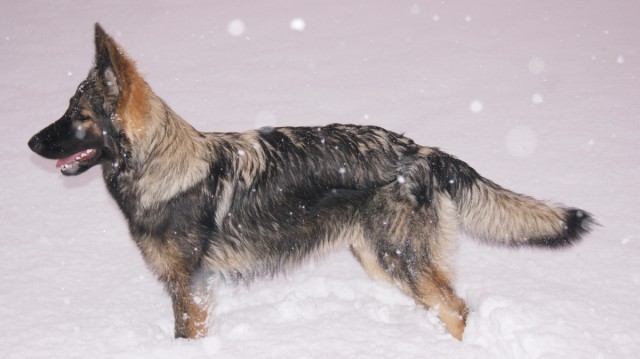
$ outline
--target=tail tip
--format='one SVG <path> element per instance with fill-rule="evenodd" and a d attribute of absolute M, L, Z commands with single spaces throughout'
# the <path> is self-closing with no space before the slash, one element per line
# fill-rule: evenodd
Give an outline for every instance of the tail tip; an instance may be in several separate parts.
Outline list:
<path fill-rule="evenodd" d="M 539 244 L 546 247 L 557 248 L 570 246 L 581 240 L 584 235 L 591 231 L 593 225 L 597 224 L 590 213 L 580 209 L 571 208 L 566 210 L 566 213 L 564 219 L 564 229 L 563 233 L 556 237 L 546 238 L 538 243 Z"/>
<path fill-rule="evenodd" d="M 593 216 L 589 213 L 580 209 L 571 208 L 567 210 L 566 219 L 566 228 L 567 236 L 571 238 L 578 239 L 584 234 L 588 233 L 596 223 L 593 218 Z"/>

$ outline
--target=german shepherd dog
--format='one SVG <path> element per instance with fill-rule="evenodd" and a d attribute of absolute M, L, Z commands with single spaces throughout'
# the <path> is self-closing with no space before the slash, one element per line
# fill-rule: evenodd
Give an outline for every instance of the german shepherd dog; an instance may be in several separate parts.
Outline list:
<path fill-rule="evenodd" d="M 458 229 L 485 242 L 509 246 L 564 247 L 578 241 L 594 222 L 587 211 L 552 205 L 509 191 L 486 179 L 462 161 L 432 147 L 420 146 L 407 137 L 378 127 L 335 124 L 326 126 L 265 128 L 239 133 L 206 133 L 195 130 L 160 99 L 137 72 L 135 64 L 97 23 L 95 27 L 95 64 L 70 101 L 70 106 L 61 118 L 32 137 L 27 145 L 38 155 L 57 161 L 63 175 L 77 175 L 100 163 L 106 185 L 128 222 L 130 233 L 149 267 L 164 284 L 173 301 L 176 338 L 198 338 L 206 335 L 210 322 L 214 284 L 221 281 L 246 282 L 258 277 L 269 277 L 335 247 L 347 247 L 372 277 L 389 281 L 426 308 L 437 308 L 439 317 L 453 337 L 461 340 L 469 309 L 453 290 L 449 255 Z"/>

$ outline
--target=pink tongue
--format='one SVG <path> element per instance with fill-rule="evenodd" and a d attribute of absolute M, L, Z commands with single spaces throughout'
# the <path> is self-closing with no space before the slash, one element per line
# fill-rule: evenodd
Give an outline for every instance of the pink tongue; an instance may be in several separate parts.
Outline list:
<path fill-rule="evenodd" d="M 56 162 L 56 168 L 58 168 L 64 165 L 75 161 L 75 158 L 79 156 L 83 152 L 79 152 L 79 153 L 74 154 L 66 158 L 61 159 Z"/>

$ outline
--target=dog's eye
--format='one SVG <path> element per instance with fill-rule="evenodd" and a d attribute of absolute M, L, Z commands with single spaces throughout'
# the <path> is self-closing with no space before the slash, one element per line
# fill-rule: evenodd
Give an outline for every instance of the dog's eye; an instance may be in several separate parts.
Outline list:
<path fill-rule="evenodd" d="M 89 121 L 90 121 L 94 120 L 89 116 L 85 115 L 80 115 L 78 121 L 79 119 L 79 122 L 85 123 Z"/>

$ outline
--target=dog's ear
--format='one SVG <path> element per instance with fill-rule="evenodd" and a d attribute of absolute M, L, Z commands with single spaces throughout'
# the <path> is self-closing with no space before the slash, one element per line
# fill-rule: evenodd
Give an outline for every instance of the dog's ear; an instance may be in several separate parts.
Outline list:
<path fill-rule="evenodd" d="M 132 76 L 137 76 L 137 71 L 134 63 L 124 52 L 118 45 L 103 29 L 97 22 L 95 25 L 95 45 L 96 49 L 95 66 L 98 77 L 106 88 L 109 95 L 116 97 L 123 92 L 125 92 L 131 81 Z"/>
<path fill-rule="evenodd" d="M 95 69 L 100 88 L 104 90 L 104 97 L 103 107 L 109 115 L 116 114 L 113 118 L 121 127 L 130 138 L 143 137 L 148 108 L 149 96 L 151 92 L 146 83 L 138 72 L 135 64 L 109 35 L 99 25 L 95 24 L 95 44 L 96 48 Z"/>

